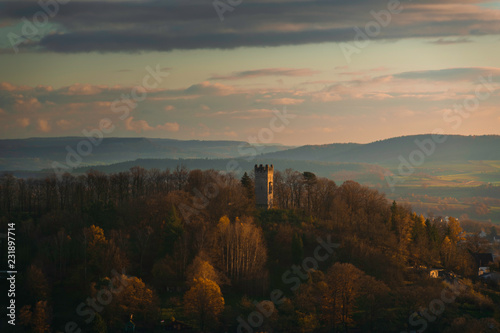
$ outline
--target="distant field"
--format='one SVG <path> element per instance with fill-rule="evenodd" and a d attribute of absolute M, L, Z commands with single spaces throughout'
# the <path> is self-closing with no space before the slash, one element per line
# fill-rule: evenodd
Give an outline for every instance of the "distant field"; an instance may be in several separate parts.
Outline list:
<path fill-rule="evenodd" d="M 408 200 L 403 200 L 400 198 L 398 198 L 400 202 L 408 202 L 417 213 L 427 215 L 432 214 L 436 216 L 452 216 L 463 219 L 468 218 L 479 221 L 491 222 L 500 225 L 500 207 L 489 207 L 490 211 L 487 215 L 478 215 L 472 212 L 474 206 L 465 204 L 449 204 L 445 205 L 437 203 L 431 203 L 419 202 Z"/>
<path fill-rule="evenodd" d="M 380 181 L 373 177 L 371 185 L 386 193 L 387 197 L 392 200 L 402 201 L 410 203 L 414 209 L 420 213 L 439 215 L 452 215 L 458 217 L 466 217 L 477 220 L 489 221 L 500 224 L 500 161 L 482 160 L 478 161 L 439 163 L 427 163 L 415 169 L 414 173 L 409 176 L 401 178 L 399 183 L 395 186 L 393 192 L 386 181 Z M 385 168 L 392 171 L 394 175 L 398 175 L 398 165 L 381 165 Z"/>

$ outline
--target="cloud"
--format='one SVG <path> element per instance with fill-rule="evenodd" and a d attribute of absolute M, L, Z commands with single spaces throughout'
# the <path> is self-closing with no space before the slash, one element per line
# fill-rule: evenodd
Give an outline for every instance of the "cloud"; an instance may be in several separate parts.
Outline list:
<path fill-rule="evenodd" d="M 38 119 L 38 129 L 42 132 L 47 133 L 51 131 L 51 127 L 48 121 L 49 120 L 43 119 Z"/>
<path fill-rule="evenodd" d="M 266 69 L 261 69 L 244 71 L 234 72 L 230 75 L 224 76 L 213 76 L 208 80 L 234 80 L 252 78 L 270 76 L 288 76 L 293 77 L 312 76 L 321 72 L 305 68 L 300 69 L 286 68 L 268 68 Z"/>
<path fill-rule="evenodd" d="M 235 81 L 213 82 L 206 81 L 175 89 L 162 87 L 149 92 L 147 98 L 139 103 L 126 120 L 118 118 L 122 113 L 113 112 L 112 103 L 122 95 L 130 94 L 131 87 L 82 84 L 53 89 L 49 86 L 23 87 L 11 83 L 0 86 L 0 116 L 3 127 L 2 137 L 35 136 L 45 133 L 52 135 L 81 135 L 83 129 L 91 130 L 97 128 L 101 119 L 109 118 L 117 128 L 112 135 L 123 136 L 132 135 L 169 136 L 185 139 L 192 137 L 220 138 L 226 136 L 225 132 L 245 133 L 244 129 L 264 126 L 273 116 L 273 108 L 279 105 L 287 105 L 299 115 L 311 115 L 297 126 L 331 128 L 331 124 L 346 121 L 326 119 L 326 115 L 340 117 L 352 114 L 352 125 L 357 121 L 364 124 L 371 121 L 376 124 L 381 118 L 399 120 L 387 111 L 410 106 L 415 113 L 412 119 L 422 119 L 433 110 L 451 105 L 475 94 L 474 90 L 481 75 L 487 79 L 490 73 L 494 82 L 500 82 L 500 68 L 490 67 L 470 67 L 465 68 L 446 68 L 420 71 L 380 73 L 385 69 L 367 69 L 362 77 L 332 76 L 338 80 L 309 81 L 307 85 L 282 86 L 271 88 L 259 84 L 249 89 Z M 481 108 L 490 108 L 498 113 L 498 84 L 489 99 L 481 102 Z M 486 116 L 477 112 L 474 116 L 484 120 Z M 207 128 L 197 124 L 201 119 Z"/>
<path fill-rule="evenodd" d="M 27 86 L 17 86 L 12 84 L 8 82 L 0 82 L 0 90 L 3 90 L 11 92 L 16 91 L 23 91 L 28 90 L 31 88 Z"/>
<path fill-rule="evenodd" d="M 343 72 L 337 73 L 340 75 L 355 76 L 366 75 L 371 73 L 380 72 L 385 72 L 389 70 L 387 67 L 382 66 L 382 67 L 373 68 L 369 69 L 356 71 L 347 72 Z"/>
<path fill-rule="evenodd" d="M 69 95 L 94 95 L 99 93 L 102 91 L 98 86 L 87 84 L 83 84 L 77 83 L 66 88 L 66 93 Z"/>
<path fill-rule="evenodd" d="M 272 109 L 267 109 L 264 108 L 260 109 L 253 109 L 239 110 L 223 111 L 219 111 L 207 114 L 201 114 L 197 117 L 221 117 L 235 119 L 243 119 L 247 120 L 252 119 L 269 118 L 273 114 L 274 110 Z"/>
<path fill-rule="evenodd" d="M 70 129 L 76 126 L 77 124 L 77 122 L 76 121 L 72 121 L 63 119 L 59 119 L 61 120 L 56 121 L 56 125 L 61 129 L 65 131 Z"/>
<path fill-rule="evenodd" d="M 24 117 L 22 118 L 18 118 L 16 121 L 17 125 L 22 128 L 25 128 L 29 126 L 31 122 L 29 118 Z"/>
<path fill-rule="evenodd" d="M 472 41 L 471 39 L 463 37 L 459 38 L 451 39 L 440 38 L 436 40 L 432 41 L 431 41 L 428 43 L 439 45 L 449 45 L 454 44 L 471 43 Z"/>
<path fill-rule="evenodd" d="M 161 130 L 163 130 L 171 132 L 175 132 L 179 131 L 180 127 L 180 125 L 176 122 L 170 123 L 168 122 L 164 124 L 156 126 L 156 129 Z"/>
<path fill-rule="evenodd" d="M 331 84 L 336 82 L 338 81 L 330 80 L 318 80 L 316 81 L 309 81 L 301 82 L 300 85 L 322 85 Z"/>
<path fill-rule="evenodd" d="M 223 135 L 227 137 L 235 138 L 239 135 L 234 131 L 225 131 L 227 132 L 223 132 Z"/>
<path fill-rule="evenodd" d="M 15 96 L 15 101 L 14 108 L 18 111 L 35 111 L 41 107 L 41 104 L 37 98 L 20 94 L 16 95 Z"/>
<path fill-rule="evenodd" d="M 128 52 L 203 49 L 231 49 L 239 47 L 259 47 L 353 41 L 356 34 L 353 27 L 364 27 L 366 23 L 375 20 L 371 13 L 387 9 L 387 0 L 331 1 L 284 0 L 250 2 L 237 10 L 226 12 L 223 25 L 219 20 L 211 2 L 203 0 L 181 1 L 81 1 L 74 0 L 61 6 L 57 15 L 52 18 L 50 28 L 37 39 L 29 41 L 23 48 L 35 52 L 43 51 L 67 53 L 90 52 Z M 480 5 L 480 1 L 464 0 L 459 4 L 451 0 L 424 0 L 417 3 L 405 3 L 401 13 L 392 15 L 390 23 L 375 39 L 437 38 L 436 44 L 441 45 L 448 40 L 495 34 L 500 34 L 499 10 L 494 7 L 488 8 Z M 41 9 L 35 1 L 0 1 L 3 6 L 0 16 L 6 29 L 15 29 L 23 16 L 30 18 Z"/>
<path fill-rule="evenodd" d="M 212 83 L 205 81 L 198 84 L 191 85 L 188 89 L 183 90 L 183 94 L 188 95 L 211 95 L 222 96 L 230 94 L 236 90 L 231 86 L 218 83 Z"/>
<path fill-rule="evenodd" d="M 496 77 L 500 77 L 500 68 L 492 67 L 465 67 L 463 68 L 451 68 L 435 70 L 414 71 L 398 73 L 393 75 L 394 78 L 417 80 L 448 81 L 477 81 L 480 76 L 489 76 L 490 74 Z"/>
<path fill-rule="evenodd" d="M 135 131 L 136 133 L 140 133 L 143 131 L 163 131 L 176 132 L 180 129 L 180 125 L 175 122 L 169 122 L 159 125 L 153 127 L 149 125 L 147 121 L 143 120 L 134 120 L 134 117 L 130 117 L 125 120 L 125 126 L 127 130 Z"/>
<path fill-rule="evenodd" d="M 277 99 L 272 99 L 270 102 L 270 104 L 275 105 L 294 105 L 303 103 L 306 100 L 302 99 L 284 98 L 281 98 Z"/>

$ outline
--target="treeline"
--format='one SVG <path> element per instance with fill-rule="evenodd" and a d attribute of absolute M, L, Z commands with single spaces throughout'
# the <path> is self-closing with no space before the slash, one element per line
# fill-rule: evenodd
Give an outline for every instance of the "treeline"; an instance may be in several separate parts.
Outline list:
<path fill-rule="evenodd" d="M 289 170 L 274 173 L 274 210 L 255 210 L 253 174 L 245 174 L 241 180 L 233 175 L 212 170 L 202 171 L 178 167 L 173 170 L 151 170 L 135 167 L 127 171 L 108 175 L 94 170 L 78 176 L 68 174 L 40 179 L 18 179 L 10 175 L 0 177 L 0 216 L 3 229 L 10 223 L 16 224 L 18 278 L 23 288 L 19 290 L 20 328 L 37 332 L 68 331 L 67 325 L 95 332 L 113 332 L 122 330 L 132 314 L 136 326 L 153 330 L 172 323 L 189 325 L 200 331 L 235 331 L 239 328 L 267 331 L 310 332 L 344 331 L 355 328 L 368 332 L 384 332 L 420 329 L 408 321 L 410 315 L 440 296 L 443 286 L 440 280 L 431 279 L 424 268 L 439 267 L 471 279 L 468 287 L 427 330 L 431 332 L 456 331 L 489 327 L 499 319 L 498 289 L 474 283 L 477 271 L 470 252 L 482 252 L 484 244 L 476 238 L 465 239 L 457 219 L 427 219 L 412 212 L 411 207 L 388 202 L 383 194 L 351 181 L 338 185 L 333 180 L 317 177 L 312 173 Z M 319 240 L 327 240 L 341 245 L 311 267 L 306 265 L 315 255 Z M 257 325 L 250 319 L 256 310 L 263 319 Z M 282 293 L 279 301 L 269 301 L 276 290 Z"/>

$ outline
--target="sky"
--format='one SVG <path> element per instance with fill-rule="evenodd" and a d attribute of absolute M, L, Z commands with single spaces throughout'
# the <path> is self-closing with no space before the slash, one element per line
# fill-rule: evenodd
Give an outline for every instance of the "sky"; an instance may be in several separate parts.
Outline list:
<path fill-rule="evenodd" d="M 500 3 L 470 0 L 388 0 L 153 0 L 78 0 L 0 1 L 0 139 L 91 135 L 111 137 L 146 137 L 206 140 L 234 140 L 291 145 L 322 144 L 341 142 L 365 143 L 392 137 L 435 132 L 467 135 L 500 134 Z"/>

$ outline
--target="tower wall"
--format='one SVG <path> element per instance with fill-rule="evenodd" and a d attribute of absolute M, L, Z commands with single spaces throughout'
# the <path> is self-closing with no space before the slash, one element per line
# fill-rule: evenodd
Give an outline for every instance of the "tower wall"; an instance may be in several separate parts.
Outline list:
<path fill-rule="evenodd" d="M 255 195 L 256 203 L 257 207 L 264 208 L 268 209 L 273 208 L 273 199 L 274 185 L 273 181 L 274 169 L 273 165 L 264 165 L 266 166 L 260 165 L 255 165 L 254 169 L 255 173 Z"/>

